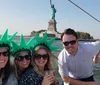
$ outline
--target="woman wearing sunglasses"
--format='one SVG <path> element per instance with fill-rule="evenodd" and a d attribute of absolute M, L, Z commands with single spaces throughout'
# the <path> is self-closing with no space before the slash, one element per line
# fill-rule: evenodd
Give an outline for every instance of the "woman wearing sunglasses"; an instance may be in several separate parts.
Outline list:
<path fill-rule="evenodd" d="M 58 48 L 50 45 L 53 43 L 54 39 L 54 37 L 52 40 L 48 41 L 47 39 L 47 35 L 46 32 L 41 40 L 37 33 L 35 36 L 36 37 L 36 41 L 32 42 L 34 43 L 33 46 L 34 44 L 33 49 L 33 55 L 31 61 L 32 59 L 32 64 L 34 68 L 32 69 L 27 70 L 25 74 L 23 74 L 21 79 L 19 85 L 58 85 L 58 83 L 55 76 L 54 77 L 53 69 L 51 63 L 51 59 L 50 61 L 51 56 L 54 57 L 55 57 L 52 53 L 51 51 L 57 50 Z"/>
<path fill-rule="evenodd" d="M 30 45 L 31 39 L 26 45 L 23 37 L 21 34 L 20 40 L 20 44 L 18 45 L 17 43 L 13 42 L 12 43 L 13 47 L 12 50 L 12 54 L 14 58 L 14 73 L 11 74 L 9 80 L 8 81 L 8 85 L 19 85 L 18 82 L 19 81 L 21 76 L 27 69 L 31 67 L 30 63 L 31 53 L 31 49 Z"/>
<path fill-rule="evenodd" d="M 0 44 L 0 85 L 7 85 L 7 83 L 9 76 L 11 72 L 10 59 L 9 60 L 10 55 L 11 45 L 12 40 L 16 34 L 17 33 L 13 34 L 9 39 L 8 37 L 7 33 L 8 35 L 8 28 L 2 36 L 1 35 Z"/>

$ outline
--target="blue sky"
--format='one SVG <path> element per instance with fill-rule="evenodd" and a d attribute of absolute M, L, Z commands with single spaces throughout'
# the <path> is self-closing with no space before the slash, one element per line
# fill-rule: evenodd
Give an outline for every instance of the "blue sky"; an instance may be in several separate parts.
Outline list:
<path fill-rule="evenodd" d="M 13 34 L 12 33 L 17 31 L 19 36 L 21 34 L 28 35 L 32 32 L 30 31 L 36 30 L 47 29 L 48 27 L 48 21 L 50 20 L 51 16 L 51 11 L 50 7 L 49 0 L 0 0 L 0 34 L 2 34 L 5 30 L 7 27 L 9 30 L 9 34 Z M 56 15 L 57 27 L 57 31 L 59 32 L 63 32 L 63 30 L 70 27 L 71 28 L 75 29 L 77 31 L 87 32 L 91 34 L 94 38 L 99 38 L 100 40 L 100 23 L 96 21 L 89 16 L 85 13 L 76 7 L 67 0 L 52 0 L 53 5 L 54 4 L 57 11 Z M 75 3 L 95 17 L 99 20 L 100 20 L 100 0 L 71 0 Z"/>

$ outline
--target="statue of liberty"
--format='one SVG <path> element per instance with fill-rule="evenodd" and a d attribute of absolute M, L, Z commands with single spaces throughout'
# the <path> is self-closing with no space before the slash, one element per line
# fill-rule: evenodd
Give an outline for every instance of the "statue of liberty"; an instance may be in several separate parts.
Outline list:
<path fill-rule="evenodd" d="M 55 16 L 56 10 L 54 6 L 54 3 L 53 5 L 51 0 L 50 0 L 51 12 L 52 10 L 51 15 L 51 19 L 55 20 Z"/>

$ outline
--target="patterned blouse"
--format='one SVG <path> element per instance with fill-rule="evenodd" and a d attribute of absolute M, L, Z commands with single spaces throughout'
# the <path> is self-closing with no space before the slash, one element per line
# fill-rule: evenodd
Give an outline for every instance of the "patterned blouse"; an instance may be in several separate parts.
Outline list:
<path fill-rule="evenodd" d="M 24 73 L 19 81 L 19 85 L 41 85 L 42 84 L 43 76 L 42 76 L 33 70 L 33 68 L 28 69 L 25 73 Z"/>

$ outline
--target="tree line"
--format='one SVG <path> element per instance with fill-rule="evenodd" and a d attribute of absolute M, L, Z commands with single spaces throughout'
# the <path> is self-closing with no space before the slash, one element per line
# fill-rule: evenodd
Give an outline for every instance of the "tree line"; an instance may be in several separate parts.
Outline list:
<path fill-rule="evenodd" d="M 85 32 L 81 32 L 77 31 L 78 40 L 79 39 L 94 39 L 93 36 L 92 37 L 89 33 Z"/>
<path fill-rule="evenodd" d="M 89 33 L 85 32 L 81 32 L 77 31 L 78 40 L 79 39 L 94 39 L 93 36 L 92 37 Z M 41 30 L 37 31 L 32 31 L 30 35 L 30 36 L 34 36 L 34 35 L 36 32 L 41 33 L 46 31 L 48 30 Z M 58 32 L 60 35 L 62 34 Z"/>

